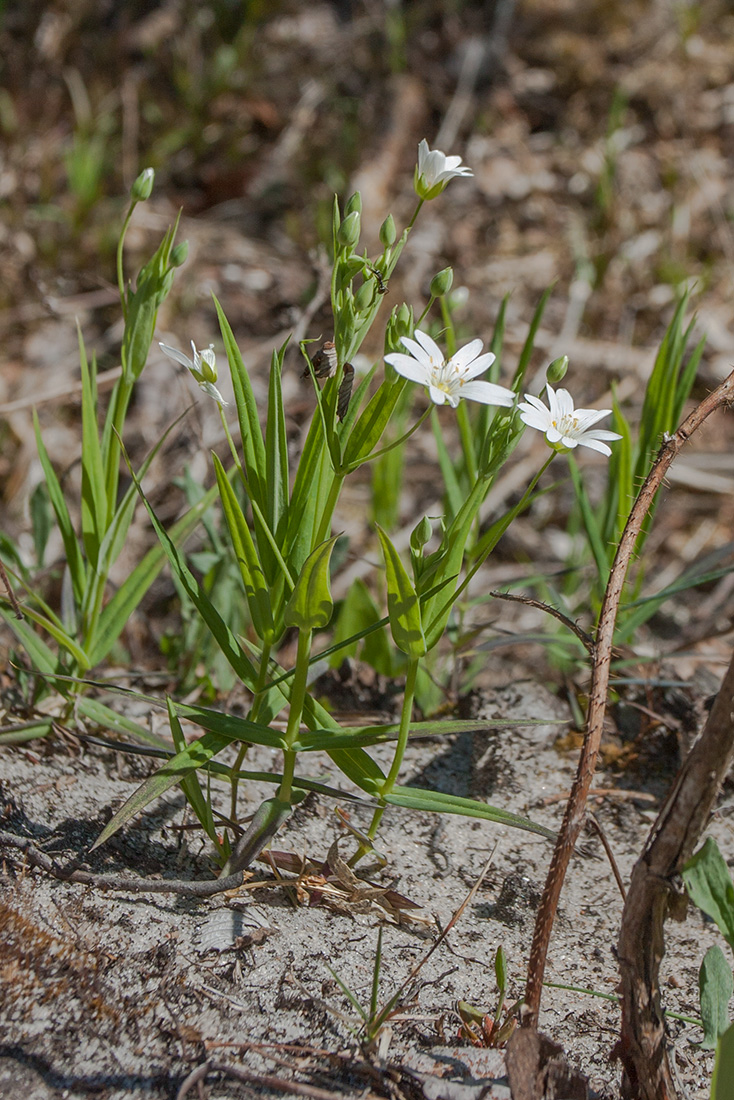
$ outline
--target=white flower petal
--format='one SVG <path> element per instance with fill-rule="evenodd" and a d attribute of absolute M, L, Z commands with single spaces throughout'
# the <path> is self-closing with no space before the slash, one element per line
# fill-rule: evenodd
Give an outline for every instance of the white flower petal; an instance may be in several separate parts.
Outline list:
<path fill-rule="evenodd" d="M 433 339 L 426 333 L 421 330 L 417 329 L 413 331 L 415 339 L 436 366 L 443 364 L 444 360 L 444 356 L 441 350 Z M 407 345 L 407 338 L 403 338 L 403 343 Z"/>
<path fill-rule="evenodd" d="M 462 386 L 459 392 L 464 398 L 485 404 L 506 407 L 512 406 L 516 395 L 507 388 L 492 383 L 481 381 L 469 381 Z"/>
<path fill-rule="evenodd" d="M 487 353 L 479 356 L 472 362 L 467 365 L 463 372 L 463 378 L 467 381 L 487 371 L 495 361 L 495 355 L 491 353 Z"/>
<path fill-rule="evenodd" d="M 409 380 L 422 385 L 429 385 L 431 380 L 431 371 L 423 364 L 418 362 L 416 359 L 402 353 L 392 353 L 385 356 L 385 361 L 389 363 L 399 374 Z"/>
<path fill-rule="evenodd" d="M 528 426 L 545 433 L 549 425 L 549 420 L 547 410 L 544 414 L 527 406 L 519 405 L 517 409 L 521 410 L 520 419 Z"/>
<path fill-rule="evenodd" d="M 191 371 L 194 365 L 191 359 L 190 359 L 183 353 L 177 349 L 163 343 L 159 341 L 159 346 L 166 355 Z"/>
<path fill-rule="evenodd" d="M 475 339 L 457 351 L 450 359 L 449 365 L 458 369 L 463 373 L 466 367 L 474 360 L 478 357 L 483 358 L 480 354 L 482 350 L 483 344 L 481 340 Z M 482 373 L 480 371 L 475 373 Z"/>
<path fill-rule="evenodd" d="M 402 337 L 401 341 L 406 348 L 410 351 L 412 357 L 418 360 L 428 372 L 434 369 L 434 361 L 429 353 L 419 344 L 414 340 L 408 337 Z M 439 352 L 438 364 L 442 361 L 442 357 Z"/>
<path fill-rule="evenodd" d="M 611 448 L 604 443 L 587 435 L 579 439 L 579 445 L 589 448 L 607 456 L 611 455 Z"/>
<path fill-rule="evenodd" d="M 198 383 L 200 389 L 209 396 L 213 398 L 221 407 L 227 407 L 228 403 L 222 396 L 216 386 L 208 382 L 204 381 Z"/>
<path fill-rule="evenodd" d="M 434 403 L 438 405 L 443 405 L 450 399 L 446 392 L 437 388 L 434 384 L 429 384 L 429 396 Z"/>

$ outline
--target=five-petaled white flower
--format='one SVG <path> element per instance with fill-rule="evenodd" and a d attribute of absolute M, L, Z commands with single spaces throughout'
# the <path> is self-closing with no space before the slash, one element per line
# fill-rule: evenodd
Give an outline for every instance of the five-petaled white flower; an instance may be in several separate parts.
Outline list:
<path fill-rule="evenodd" d="M 455 408 L 462 397 L 488 405 L 509 407 L 514 403 L 515 395 L 510 389 L 485 381 L 473 381 L 477 376 L 485 372 L 495 360 L 494 353 L 481 354 L 482 340 L 476 339 L 460 349 L 447 361 L 434 340 L 427 334 L 417 329 L 413 332 L 415 339 L 402 336 L 401 341 L 410 352 L 410 356 L 399 352 L 386 355 L 385 359 L 401 375 L 409 380 L 428 387 L 430 398 L 437 405 L 448 403 Z"/>
<path fill-rule="evenodd" d="M 217 380 L 216 362 L 213 344 L 199 353 L 192 339 L 191 344 L 193 360 L 178 350 L 159 341 L 159 346 L 165 354 L 189 370 L 202 391 L 211 397 L 222 407 L 226 407 L 228 403 L 222 396 L 215 384 Z"/>
<path fill-rule="evenodd" d="M 460 156 L 447 156 L 439 150 L 430 150 L 427 142 L 424 138 L 419 144 L 418 153 L 418 161 L 414 176 L 414 187 L 418 197 L 424 200 L 429 200 L 434 198 L 442 192 L 450 180 L 455 177 L 469 177 L 473 175 L 472 171 L 466 165 L 462 165 Z"/>
<path fill-rule="evenodd" d="M 608 456 L 612 452 L 604 440 L 612 441 L 622 438 L 618 433 L 591 427 L 613 410 L 574 409 L 573 399 L 568 391 L 561 388 L 555 393 L 550 385 L 545 385 L 550 409 L 538 398 L 525 394 L 526 401 L 518 404 L 521 419 L 526 425 L 544 433 L 549 446 L 558 451 L 568 451 L 579 445 L 587 447 Z"/>

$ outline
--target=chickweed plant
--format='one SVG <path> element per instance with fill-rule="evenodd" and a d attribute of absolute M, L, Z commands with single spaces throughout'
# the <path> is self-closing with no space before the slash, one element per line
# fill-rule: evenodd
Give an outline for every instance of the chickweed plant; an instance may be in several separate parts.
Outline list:
<path fill-rule="evenodd" d="M 177 582 L 251 700 L 246 718 L 202 705 L 166 701 L 175 750 L 102 830 L 98 845 L 166 790 L 179 783 L 214 847 L 225 876 L 242 870 L 258 855 L 309 789 L 361 801 L 373 810 L 369 826 L 358 837 L 352 864 L 369 851 L 388 806 L 470 815 L 549 835 L 530 821 L 481 802 L 400 784 L 405 749 L 412 734 L 451 734 L 477 723 L 414 721 L 418 674 L 437 648 L 457 604 L 511 522 L 535 500 L 541 478 L 555 458 L 583 447 L 608 457 L 622 433 L 597 426 L 612 410 L 577 409 L 568 390 L 556 388 L 569 367 L 566 357 L 550 365 L 544 396 L 523 392 L 542 303 L 514 376 L 501 383 L 497 351 L 485 351 L 479 338 L 457 347 L 446 298 L 452 282 L 448 269 L 433 279 L 429 301 L 418 317 L 407 302 L 393 308 L 384 328 L 384 356 L 359 378 L 351 365 L 379 315 L 390 281 L 424 203 L 437 201 L 450 181 L 472 174 L 460 160 L 420 142 L 414 177 L 416 207 L 401 233 L 389 214 L 380 228 L 380 255 L 360 253 L 361 197 L 333 207 L 331 301 L 334 335 L 315 350 L 307 340 L 299 348 L 314 392 L 314 413 L 294 469 L 288 447 L 281 381 L 286 345 L 273 352 L 263 425 L 246 365 L 220 303 L 215 303 L 234 394 L 235 438 L 219 383 L 214 346 L 199 350 L 182 335 L 179 346 L 161 345 L 163 352 L 190 372 L 205 398 L 216 402 L 227 441 L 228 461 L 213 455 L 215 486 L 167 532 L 140 485 L 151 458 L 132 474 L 132 487 L 117 501 L 126 411 L 150 349 L 157 311 L 183 255 L 172 230 L 139 274 L 134 292 L 124 284 L 121 247 L 136 203 L 151 194 L 152 172 L 146 170 L 135 184 L 118 251 L 118 275 L 125 326 L 121 376 L 99 431 L 94 366 L 80 347 L 83 389 L 81 533 L 79 537 L 39 432 L 38 446 L 67 558 L 62 615 L 57 615 L 25 585 L 24 620 L 17 621 L 9 604 L 2 612 L 42 678 L 93 722 L 141 735 L 140 730 L 89 697 L 81 680 L 104 659 L 166 557 Z M 455 416 L 461 442 L 462 468 L 454 468 L 445 516 L 416 523 L 405 562 L 386 529 L 377 525 L 388 613 L 383 616 L 364 585 L 351 622 L 343 616 L 329 638 L 334 608 L 330 585 L 330 563 L 340 533 L 332 527 L 344 481 L 361 468 L 411 444 L 411 438 L 431 417 L 446 477 L 451 465 L 443 436 Z M 404 679 L 399 722 L 387 725 L 342 726 L 309 691 L 314 662 L 370 641 L 387 668 L 400 669 Z M 216 493 L 238 569 L 250 629 L 238 635 L 190 568 L 180 545 L 210 504 Z M 516 503 L 486 530 L 479 530 L 478 514 L 495 480 L 526 429 L 543 433 L 550 451 Z M 120 552 L 138 497 L 143 502 L 159 542 L 106 603 L 109 567 Z M 343 792 L 305 775 L 300 764 L 314 751 L 324 752 L 360 795 Z M 260 804 L 244 833 L 239 824 L 241 784 L 250 780 L 273 783 L 276 792 Z M 274 773 L 245 770 L 248 749 L 255 744 L 280 751 L 282 764 Z M 222 777 L 229 785 L 229 814 L 215 814 L 211 798 L 211 777 Z M 385 741 L 394 747 L 384 770 L 366 750 Z M 296 648 L 293 667 L 283 667 L 284 641 Z M 187 743 L 182 722 L 199 726 L 202 735 Z M 236 746 L 228 764 L 215 759 L 228 746 Z M 440 329 L 427 315 L 438 302 Z"/>

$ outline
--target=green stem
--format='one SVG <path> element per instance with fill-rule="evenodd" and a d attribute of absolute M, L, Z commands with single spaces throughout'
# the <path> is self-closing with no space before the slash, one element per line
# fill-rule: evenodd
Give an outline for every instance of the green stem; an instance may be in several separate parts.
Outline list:
<path fill-rule="evenodd" d="M 271 644 L 264 641 L 260 657 L 260 662 L 252 706 L 248 717 L 250 721 L 257 722 L 269 671 L 269 660 L 271 649 Z M 231 793 L 230 804 L 230 817 L 233 822 L 237 820 L 236 814 L 239 780 L 239 773 L 250 745 L 248 742 L 244 742 L 240 748 L 235 762 L 230 772 Z"/>
<path fill-rule="evenodd" d="M 503 522 L 498 526 L 496 537 L 483 551 L 466 575 L 464 579 L 444 604 L 425 630 L 426 636 L 430 635 L 436 624 L 467 587 L 480 567 L 482 566 L 493 549 L 514 518 L 523 511 L 528 504 L 536 486 L 542 475 L 556 456 L 554 451 L 532 480 L 520 501 L 505 517 Z"/>
<path fill-rule="evenodd" d="M 412 717 L 417 675 L 419 664 L 419 658 L 413 658 L 409 663 L 406 678 L 397 743 L 393 760 L 389 773 L 384 782 L 380 793 L 383 797 L 391 792 L 398 778 L 408 740 L 410 725 Z"/>
<path fill-rule="evenodd" d="M 431 309 L 433 304 L 436 300 L 435 296 L 431 296 L 425 308 L 415 323 L 415 328 L 419 327 Z"/>
<path fill-rule="evenodd" d="M 390 770 L 382 785 L 380 796 L 383 798 L 391 792 L 398 778 L 408 740 L 412 714 L 419 660 L 414 658 L 409 664 L 406 677 L 400 723 L 394 757 Z M 381 805 L 375 809 L 367 835 L 371 841 L 376 836 L 386 805 Z M 349 864 L 354 865 L 366 852 L 362 845 Z"/>
<path fill-rule="evenodd" d="M 132 201 L 128 209 L 122 228 L 118 242 L 116 262 L 118 287 L 120 295 L 123 317 L 124 321 L 127 322 L 127 306 L 125 290 L 123 262 L 123 253 L 125 236 L 133 214 L 136 205 L 136 201 Z"/>
<path fill-rule="evenodd" d="M 284 761 L 283 776 L 277 797 L 282 802 L 290 802 L 292 794 L 292 783 L 294 775 L 296 753 L 291 750 L 291 746 L 295 743 L 300 727 L 307 690 L 312 631 L 308 629 L 299 629 L 295 672 L 291 691 L 289 717 L 284 739 L 288 747 L 284 752 Z"/>
<path fill-rule="evenodd" d="M 372 453 L 364 458 L 360 459 L 358 463 L 349 466 L 348 472 L 352 472 L 362 465 L 368 462 L 381 457 L 385 454 L 404 443 L 423 423 L 431 413 L 433 405 L 429 405 L 416 422 L 407 432 L 381 449 Z"/>
<path fill-rule="evenodd" d="M 449 357 L 453 356 L 457 350 L 456 345 L 456 336 L 452 316 L 446 300 L 446 295 L 440 297 L 440 306 L 443 324 L 446 335 L 446 340 Z"/>
<path fill-rule="evenodd" d="M 340 493 L 346 473 L 333 473 L 331 484 L 326 502 L 325 503 L 312 549 L 324 542 L 329 536 L 333 515 Z"/>

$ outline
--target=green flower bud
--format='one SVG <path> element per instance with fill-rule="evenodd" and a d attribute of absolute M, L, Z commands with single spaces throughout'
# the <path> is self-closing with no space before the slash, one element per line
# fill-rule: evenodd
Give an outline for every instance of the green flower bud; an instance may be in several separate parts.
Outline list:
<path fill-rule="evenodd" d="M 131 197 L 134 202 L 145 201 L 151 196 L 154 180 L 154 170 L 148 167 L 139 174 L 132 187 L 131 192 Z"/>
<path fill-rule="evenodd" d="M 357 291 L 354 298 L 354 306 L 357 313 L 366 311 L 372 303 L 374 298 L 374 284 L 367 279 Z"/>
<path fill-rule="evenodd" d="M 188 256 L 189 248 L 189 241 L 181 241 L 172 249 L 169 260 L 171 268 L 177 268 L 183 265 Z"/>
<path fill-rule="evenodd" d="M 355 192 L 348 201 L 345 207 L 345 217 L 351 213 L 356 211 L 357 213 L 361 214 L 362 210 L 362 201 L 360 192 Z"/>
<path fill-rule="evenodd" d="M 453 268 L 447 267 L 435 275 L 430 284 L 430 293 L 432 297 L 439 298 L 445 296 L 450 290 L 453 283 Z"/>
<path fill-rule="evenodd" d="M 414 320 L 412 307 L 409 307 L 406 303 L 402 303 L 394 312 L 395 326 L 398 337 L 399 336 L 412 334 L 414 326 Z"/>
<path fill-rule="evenodd" d="M 429 517 L 423 517 L 413 530 L 410 536 L 410 545 L 412 550 L 417 553 L 420 553 L 422 549 L 428 542 L 432 535 L 432 525 Z"/>
<path fill-rule="evenodd" d="M 546 381 L 550 384 L 554 385 L 561 381 L 565 376 L 567 372 L 569 361 L 568 356 L 564 355 L 554 360 L 548 367 L 546 371 Z"/>
<path fill-rule="evenodd" d="M 379 238 L 383 248 L 389 248 L 394 244 L 396 237 L 396 228 L 392 215 L 388 214 L 381 226 L 379 232 Z"/>
<path fill-rule="evenodd" d="M 357 210 L 353 210 L 345 216 L 340 225 L 337 235 L 337 239 L 339 244 L 345 247 L 353 248 L 358 242 L 360 234 L 360 214 Z"/>

